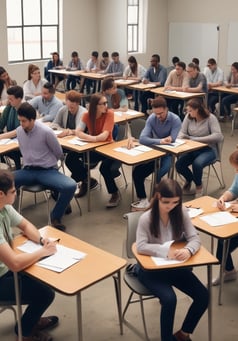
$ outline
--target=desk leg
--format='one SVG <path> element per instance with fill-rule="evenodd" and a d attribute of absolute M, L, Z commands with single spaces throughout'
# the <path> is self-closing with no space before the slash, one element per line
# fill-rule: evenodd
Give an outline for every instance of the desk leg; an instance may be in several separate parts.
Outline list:
<path fill-rule="evenodd" d="M 14 278 L 15 295 L 16 297 L 17 313 L 18 331 L 18 340 L 21 341 L 22 341 L 22 331 L 21 320 L 22 314 L 21 305 L 20 296 L 19 285 L 17 272 L 13 272 Z"/>
<path fill-rule="evenodd" d="M 209 297 L 208 314 L 208 341 L 212 341 L 212 292 L 211 288 L 212 274 L 212 266 L 210 265 L 207 266 L 207 270 L 208 288 Z"/>
<path fill-rule="evenodd" d="M 227 257 L 229 247 L 230 243 L 230 239 L 227 239 L 223 241 L 223 250 L 222 259 L 220 267 L 220 286 L 219 291 L 218 304 L 221 305 L 222 305 L 222 294 L 224 283 L 224 275 L 225 265 Z"/>
<path fill-rule="evenodd" d="M 123 335 L 123 328 L 122 311 L 121 293 L 121 274 L 120 270 L 119 270 L 116 275 L 113 276 L 115 288 L 116 298 L 117 304 L 118 314 L 120 329 L 120 334 Z"/>
<path fill-rule="evenodd" d="M 174 155 L 172 155 L 172 159 L 171 166 L 169 173 L 169 177 L 170 179 L 174 179 L 175 166 L 176 156 Z"/>
<path fill-rule="evenodd" d="M 88 165 L 87 174 L 88 179 L 87 184 L 87 191 L 88 207 L 88 212 L 90 212 L 91 208 L 91 204 L 90 189 L 90 151 L 87 151 L 87 167 Z"/>
<path fill-rule="evenodd" d="M 132 169 L 131 177 L 132 181 L 132 202 L 134 202 L 134 186 L 133 175 L 133 171 L 135 166 L 133 164 Z"/>
<path fill-rule="evenodd" d="M 78 335 L 78 341 L 83 341 L 82 323 L 82 309 L 81 296 L 81 292 L 78 292 L 77 295 L 77 319 Z"/>

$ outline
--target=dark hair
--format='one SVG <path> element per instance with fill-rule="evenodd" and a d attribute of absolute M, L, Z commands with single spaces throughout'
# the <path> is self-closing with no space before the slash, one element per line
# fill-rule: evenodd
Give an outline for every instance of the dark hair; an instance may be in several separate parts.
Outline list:
<path fill-rule="evenodd" d="M 66 100 L 80 104 L 81 102 L 81 94 L 78 92 L 74 90 L 69 90 L 71 91 L 66 92 Z"/>
<path fill-rule="evenodd" d="M 57 52 L 52 52 L 51 55 L 54 56 L 52 55 L 57 55 L 59 59 L 59 53 Z"/>
<path fill-rule="evenodd" d="M 215 59 L 214 58 L 210 58 L 210 60 L 209 58 L 207 64 L 216 65 L 217 64 Z"/>
<path fill-rule="evenodd" d="M 92 95 L 90 99 L 89 110 L 88 109 L 89 119 L 91 124 L 92 130 L 92 135 L 96 134 L 95 133 L 96 119 L 97 110 L 97 106 L 101 99 L 101 98 L 105 96 L 101 93 L 96 93 Z"/>
<path fill-rule="evenodd" d="M 184 71 L 186 68 L 186 64 L 184 62 L 180 61 L 178 63 L 177 61 L 177 66 L 181 67 Z"/>
<path fill-rule="evenodd" d="M 78 52 L 74 51 L 73 51 L 71 55 L 71 57 L 78 57 Z"/>
<path fill-rule="evenodd" d="M 134 64 L 130 67 L 133 74 L 136 74 L 137 72 L 138 64 L 136 58 L 134 56 L 130 56 L 128 59 L 129 64 L 130 63 L 132 63 Z"/>
<path fill-rule="evenodd" d="M 172 58 L 172 63 L 175 64 L 179 62 L 180 61 L 179 57 L 175 56 Z"/>
<path fill-rule="evenodd" d="M 160 96 L 159 96 L 154 99 L 152 99 L 151 104 L 152 108 L 158 108 L 162 107 L 163 108 L 167 108 L 167 103 L 164 97 Z"/>
<path fill-rule="evenodd" d="M 232 62 L 232 67 L 234 67 L 238 72 L 238 62 L 234 62 L 233 64 Z"/>
<path fill-rule="evenodd" d="M 1 95 L 3 91 L 5 82 L 4 81 L 0 79 L 0 98 L 1 96 Z"/>
<path fill-rule="evenodd" d="M 198 65 L 193 62 L 192 62 L 188 64 L 188 67 L 195 69 L 199 71 L 200 70 Z"/>
<path fill-rule="evenodd" d="M 23 99 L 23 88 L 19 86 L 11 86 L 13 87 L 9 87 L 7 90 L 7 94 L 9 95 L 13 95 L 15 98 L 19 98 Z"/>
<path fill-rule="evenodd" d="M 157 59 L 158 64 L 160 61 L 160 56 L 157 54 L 153 54 L 152 57 L 153 58 Z"/>
<path fill-rule="evenodd" d="M 182 191 L 181 187 L 177 181 L 169 178 L 161 180 L 159 184 L 155 186 L 155 192 L 152 201 L 151 205 L 150 226 L 150 231 L 152 235 L 156 238 L 160 236 L 160 221 L 159 200 L 162 198 L 170 198 L 179 197 L 179 203 L 169 213 L 169 218 L 172 226 L 173 232 L 173 237 L 179 238 L 181 234 L 183 224 L 182 201 Z"/>
<path fill-rule="evenodd" d="M 102 92 L 103 92 L 109 89 L 113 88 L 114 84 L 114 79 L 111 77 L 107 78 L 105 78 L 102 83 Z"/>
<path fill-rule="evenodd" d="M 1 66 L 0 67 L 0 77 L 3 73 L 7 72 L 6 69 Z"/>
<path fill-rule="evenodd" d="M 14 185 L 14 177 L 12 172 L 7 170 L 1 170 L 0 168 L 0 191 L 4 192 L 4 194 L 8 194 L 7 193 Z"/>
<path fill-rule="evenodd" d="M 102 57 L 109 57 L 109 53 L 107 51 L 103 51 L 102 53 Z"/>
<path fill-rule="evenodd" d="M 54 84 L 52 84 L 48 82 L 46 82 L 43 86 L 43 88 L 48 89 L 49 93 L 54 94 L 55 94 L 55 89 L 53 85 Z"/>
<path fill-rule="evenodd" d="M 233 165 L 237 166 L 238 164 L 238 150 L 235 151 L 231 154 L 229 158 L 229 163 L 230 161 L 231 165 Z"/>
<path fill-rule="evenodd" d="M 119 57 L 119 53 L 117 52 L 112 52 L 111 57 Z"/>
<path fill-rule="evenodd" d="M 36 71 L 41 69 L 36 65 L 34 64 L 29 64 L 28 67 L 28 80 L 31 80 L 31 74 Z"/>
<path fill-rule="evenodd" d="M 91 56 L 95 56 L 93 57 L 98 58 L 98 52 L 97 51 L 93 51 L 91 54 Z"/>
<path fill-rule="evenodd" d="M 192 62 L 197 65 L 199 65 L 200 62 L 198 58 L 197 59 L 196 57 L 192 59 Z"/>
<path fill-rule="evenodd" d="M 187 103 L 186 107 L 190 106 L 193 109 L 197 109 L 198 111 L 199 116 L 205 119 L 206 118 L 210 115 L 209 111 L 207 109 L 204 104 L 202 99 L 196 98 L 191 98 Z M 187 116 L 191 119 L 194 119 L 189 116 L 191 115 Z"/>
<path fill-rule="evenodd" d="M 17 111 L 18 115 L 19 116 L 24 117 L 29 120 L 35 120 L 36 118 L 36 110 L 33 108 L 34 107 L 27 102 L 25 102 L 21 104 Z"/>

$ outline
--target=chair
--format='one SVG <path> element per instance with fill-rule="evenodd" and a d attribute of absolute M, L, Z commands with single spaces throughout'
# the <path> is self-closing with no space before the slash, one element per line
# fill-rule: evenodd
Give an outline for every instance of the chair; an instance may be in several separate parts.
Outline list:
<path fill-rule="evenodd" d="M 145 126 L 146 122 L 146 120 L 142 118 L 139 118 L 132 120 L 130 123 L 131 134 L 133 138 L 139 139 L 141 131 L 142 131 Z"/>
<path fill-rule="evenodd" d="M 235 124 L 238 112 L 238 107 L 234 107 L 232 110 L 232 114 L 231 129 L 231 136 L 233 136 L 235 127 Z"/>
<path fill-rule="evenodd" d="M 17 315 L 15 307 L 14 309 L 15 302 L 7 301 L 0 301 L 0 314 L 7 310 L 11 310 L 13 312 L 14 316 L 15 322 L 17 322 Z"/>
<path fill-rule="evenodd" d="M 143 301 L 148 299 L 157 298 L 152 295 L 150 291 L 139 281 L 137 277 L 132 275 L 126 270 L 123 278 L 125 283 L 131 291 L 124 309 L 122 315 L 123 320 L 125 321 L 125 315 L 130 305 L 134 303 L 140 303 L 141 314 L 142 318 L 143 324 L 146 340 L 149 340 L 146 324 L 145 318 Z M 136 239 L 136 231 L 139 217 L 144 212 L 139 211 L 135 212 L 130 212 L 123 217 L 127 218 L 127 235 L 125 243 L 126 254 L 128 259 L 134 259 L 134 256 L 132 252 L 132 245 Z M 134 294 L 138 295 L 138 298 L 133 298 Z"/>
<path fill-rule="evenodd" d="M 207 182 L 206 180 L 205 193 L 203 194 L 207 194 L 208 185 L 209 181 L 211 167 L 213 169 L 216 176 L 219 182 L 220 186 L 221 189 L 225 188 L 225 183 L 223 175 L 222 164 L 222 152 L 224 141 L 224 136 L 221 142 L 217 143 L 217 157 L 215 161 L 208 165 Z M 218 162 L 220 169 L 220 177 L 217 170 L 215 166 Z"/>

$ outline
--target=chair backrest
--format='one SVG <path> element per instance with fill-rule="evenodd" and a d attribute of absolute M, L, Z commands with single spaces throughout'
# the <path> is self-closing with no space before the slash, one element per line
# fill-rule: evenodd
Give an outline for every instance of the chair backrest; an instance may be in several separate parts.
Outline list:
<path fill-rule="evenodd" d="M 217 143 L 217 158 L 216 162 L 217 161 L 221 162 L 222 157 L 222 153 L 224 141 L 224 135 L 222 139 L 222 140 Z"/>
<path fill-rule="evenodd" d="M 134 256 L 131 249 L 132 248 L 132 244 L 136 241 L 136 232 L 139 218 L 143 212 L 144 211 L 137 211 L 135 212 L 131 212 L 127 214 L 126 213 L 127 223 L 127 228 L 126 247 L 126 254 L 127 258 L 134 258 Z"/>
<path fill-rule="evenodd" d="M 131 134 L 134 138 L 139 139 L 141 131 L 142 131 L 145 126 L 146 122 L 146 120 L 142 118 L 138 118 L 133 120 L 132 120 L 130 124 L 131 132 Z"/>

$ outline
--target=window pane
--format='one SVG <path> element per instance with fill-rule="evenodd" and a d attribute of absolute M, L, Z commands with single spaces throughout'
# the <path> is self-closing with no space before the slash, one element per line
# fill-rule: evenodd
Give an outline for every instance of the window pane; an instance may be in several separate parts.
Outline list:
<path fill-rule="evenodd" d="M 40 28 L 34 27 L 30 27 L 32 28 L 24 28 L 24 59 L 27 60 L 35 59 L 39 59 L 41 58 L 40 39 Z"/>
<path fill-rule="evenodd" d="M 7 30 L 8 36 L 8 60 L 11 61 L 18 61 L 23 59 L 22 50 L 22 38 L 21 31 L 23 31 L 19 28 L 10 28 Z"/>
<path fill-rule="evenodd" d="M 7 0 L 7 25 L 10 26 L 17 26 L 22 25 L 21 4 L 21 0 Z"/>
<path fill-rule="evenodd" d="M 132 50 L 132 43 L 133 45 L 132 38 L 133 40 L 132 33 L 132 27 L 130 26 L 128 26 L 128 52 L 131 52 Z"/>
<path fill-rule="evenodd" d="M 128 6 L 133 5 L 138 5 L 138 1 L 140 0 L 128 0 Z"/>
<path fill-rule="evenodd" d="M 43 58 L 49 58 L 51 53 L 58 50 L 57 41 L 57 27 L 43 27 L 42 30 L 43 51 Z"/>
<path fill-rule="evenodd" d="M 40 1 L 38 0 L 23 0 L 23 11 L 24 17 L 23 15 L 24 25 L 39 25 L 41 24 L 40 19 Z"/>
<path fill-rule="evenodd" d="M 133 26 L 133 51 L 138 51 L 138 45 L 137 47 L 138 41 L 138 30 L 137 26 Z"/>
<path fill-rule="evenodd" d="M 128 7 L 128 24 L 138 24 L 138 7 Z"/>
<path fill-rule="evenodd" d="M 42 24 L 45 25 L 54 25 L 58 24 L 58 10 L 57 12 L 58 6 L 58 0 L 42 0 Z"/>

